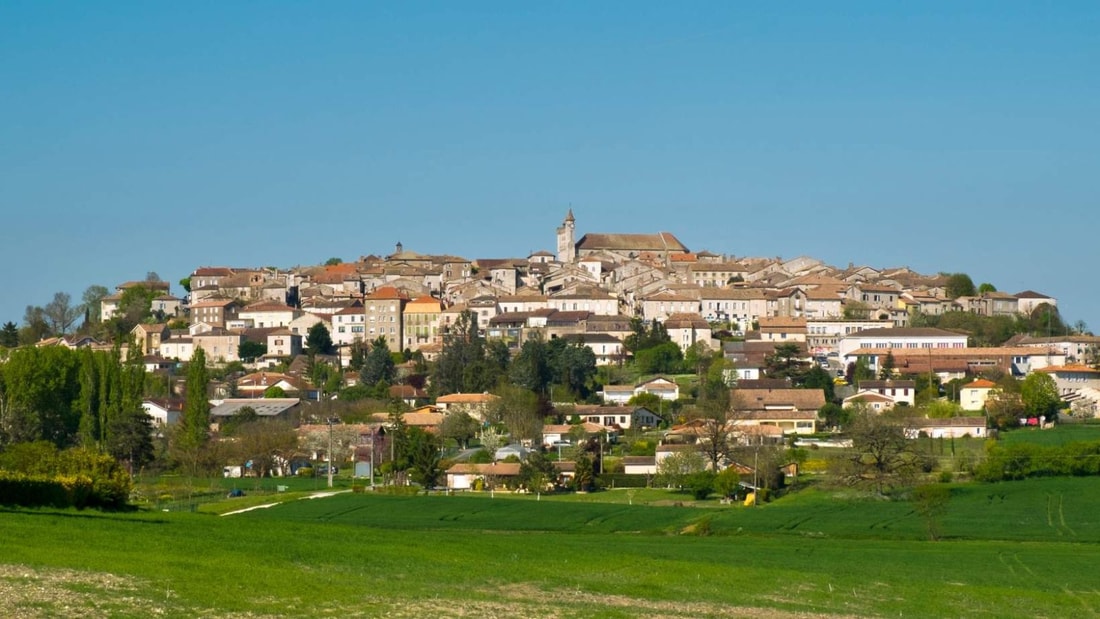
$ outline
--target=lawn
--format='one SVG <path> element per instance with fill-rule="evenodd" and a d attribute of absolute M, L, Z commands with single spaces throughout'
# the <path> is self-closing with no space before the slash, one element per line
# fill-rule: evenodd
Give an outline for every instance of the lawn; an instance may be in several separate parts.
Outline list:
<path fill-rule="evenodd" d="M 348 493 L 229 516 L 145 511 L 127 514 L 40 510 L 0 510 L 4 550 L 0 566 L 0 614 L 7 616 L 424 616 L 676 617 L 957 616 L 1033 617 L 1084 616 L 1100 613 L 1100 596 L 1092 576 L 1100 530 L 1100 500 L 1090 479 L 1049 479 L 991 485 L 956 485 L 942 524 L 947 541 L 927 542 L 924 522 L 906 501 L 871 500 L 844 492 L 812 489 L 759 508 L 711 503 L 709 509 L 623 502 L 628 490 L 559 497 L 488 495 L 404 497 Z M 638 490 L 633 498 L 660 504 L 669 493 Z"/>

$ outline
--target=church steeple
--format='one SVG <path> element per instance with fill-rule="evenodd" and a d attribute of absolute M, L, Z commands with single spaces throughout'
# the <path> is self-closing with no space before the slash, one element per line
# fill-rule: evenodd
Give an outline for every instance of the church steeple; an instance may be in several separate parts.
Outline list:
<path fill-rule="evenodd" d="M 576 256 L 575 235 L 575 218 L 571 208 L 570 208 L 561 226 L 557 228 L 557 257 L 559 262 L 568 264 L 573 262 Z"/>

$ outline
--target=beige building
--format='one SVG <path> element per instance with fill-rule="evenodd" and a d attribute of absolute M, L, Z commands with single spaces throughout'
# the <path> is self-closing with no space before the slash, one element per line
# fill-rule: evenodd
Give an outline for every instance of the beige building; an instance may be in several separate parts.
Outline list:
<path fill-rule="evenodd" d="M 983 410 L 990 393 L 997 386 L 994 382 L 984 379 L 979 379 L 961 387 L 960 392 L 960 398 L 959 402 L 961 407 L 964 411 L 978 411 Z"/>
<path fill-rule="evenodd" d="M 403 333 L 403 309 L 409 300 L 407 294 L 391 286 L 385 286 L 375 290 L 364 298 L 364 308 L 366 341 L 372 341 L 382 336 L 391 351 L 402 351 Z"/>
<path fill-rule="evenodd" d="M 442 307 L 441 301 L 433 297 L 428 296 L 417 298 L 409 302 L 403 310 L 404 334 L 404 348 L 415 351 L 423 346 L 439 342 L 441 337 Z"/>

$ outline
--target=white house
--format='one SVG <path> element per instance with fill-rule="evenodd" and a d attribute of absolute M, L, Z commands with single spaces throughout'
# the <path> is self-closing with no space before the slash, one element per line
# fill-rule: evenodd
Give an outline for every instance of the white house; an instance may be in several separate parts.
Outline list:
<path fill-rule="evenodd" d="M 938 349 L 967 348 L 968 335 L 935 328 L 923 328 L 882 328 L 865 330 L 844 336 L 838 344 L 839 354 L 848 362 L 854 362 L 855 358 L 847 358 L 852 352 L 861 349 Z"/>
<path fill-rule="evenodd" d="M 983 438 L 987 436 L 986 423 L 986 417 L 957 417 L 942 419 L 911 419 L 906 422 L 905 435 L 913 440 L 923 434 L 932 438 L 960 438 L 968 436 L 978 438 Z"/>
<path fill-rule="evenodd" d="M 162 427 L 178 423 L 182 414 L 183 402 L 178 400 L 158 399 L 149 399 L 142 402 L 142 406 L 146 413 L 153 418 L 155 425 Z"/>

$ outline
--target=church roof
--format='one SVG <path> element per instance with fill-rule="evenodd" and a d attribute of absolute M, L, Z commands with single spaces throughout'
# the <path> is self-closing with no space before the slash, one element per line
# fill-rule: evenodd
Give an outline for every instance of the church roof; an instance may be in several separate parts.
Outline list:
<path fill-rule="evenodd" d="M 576 248 L 591 251 L 599 250 L 620 251 L 666 251 L 687 252 L 688 250 L 673 234 L 666 232 L 661 232 L 654 234 L 613 234 L 591 233 L 585 234 L 577 243 Z"/>

